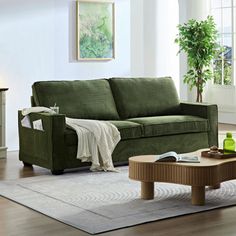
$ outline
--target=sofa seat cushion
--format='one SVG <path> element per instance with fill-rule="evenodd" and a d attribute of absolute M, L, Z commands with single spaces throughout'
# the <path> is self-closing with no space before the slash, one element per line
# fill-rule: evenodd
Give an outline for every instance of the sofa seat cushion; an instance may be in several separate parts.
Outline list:
<path fill-rule="evenodd" d="M 32 85 L 34 102 L 36 106 L 43 106 L 47 107 L 54 106 L 55 102 L 59 107 L 61 114 L 65 114 L 67 117 L 85 119 L 109 120 L 114 119 L 119 119 L 119 117 L 109 83 L 106 79 L 100 79 L 96 80 L 86 80 L 64 81 L 44 81 L 36 82 Z"/>
<path fill-rule="evenodd" d="M 136 122 L 139 124 L 143 125 L 143 131 L 144 137 L 149 137 L 167 135 L 180 134 L 185 133 L 206 132 L 210 129 L 209 128 L 208 120 L 206 119 L 195 116 L 185 115 L 173 115 L 169 116 L 157 116 L 149 117 L 135 118 L 129 119 L 129 121 Z"/>
<path fill-rule="evenodd" d="M 129 139 L 133 139 L 142 137 L 142 125 L 139 124 L 134 122 L 129 121 L 117 120 L 110 120 L 109 122 L 116 126 L 120 132 L 121 138 L 123 140 Z"/>
<path fill-rule="evenodd" d="M 110 122 L 117 127 L 120 132 L 121 138 L 122 140 L 139 138 L 142 137 L 142 125 L 139 124 L 134 122 L 129 121 L 113 120 L 112 121 L 108 121 Z M 66 145 L 70 146 L 77 145 L 78 140 L 77 135 L 75 131 L 69 128 L 66 128 L 65 133 L 65 141 Z"/>
<path fill-rule="evenodd" d="M 176 89 L 172 79 L 169 77 L 165 77 L 161 78 L 112 78 L 108 80 L 110 84 L 117 108 L 119 114 L 122 119 L 150 116 L 176 114 L 180 114 L 180 104 Z"/>

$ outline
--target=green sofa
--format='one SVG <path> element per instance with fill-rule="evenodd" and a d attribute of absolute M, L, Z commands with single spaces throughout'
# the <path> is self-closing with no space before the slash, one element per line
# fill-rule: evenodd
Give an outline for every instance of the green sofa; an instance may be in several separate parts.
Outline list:
<path fill-rule="evenodd" d="M 218 145 L 218 114 L 217 105 L 196 103 L 184 103 L 180 102 L 173 82 L 170 77 L 163 77 L 161 78 L 117 78 L 92 80 L 60 81 L 45 81 L 35 82 L 32 87 L 32 105 L 50 107 L 56 103 L 60 109 L 60 114 L 38 113 L 31 113 L 29 116 L 31 122 L 40 118 L 43 123 L 44 131 L 23 127 L 21 124 L 22 116 L 21 111 L 18 112 L 19 142 L 19 159 L 26 165 L 36 165 L 50 169 L 53 174 L 62 174 L 64 169 L 88 166 L 92 163 L 83 163 L 76 158 L 77 148 L 77 136 L 75 131 L 66 127 L 65 121 L 65 117 L 87 119 L 108 120 L 117 127 L 121 135 L 121 140 L 116 147 L 112 155 L 114 165 L 127 163 L 129 157 L 136 155 L 151 154 L 158 154 L 172 150 L 178 153 L 182 153 L 194 151 L 201 148 L 206 148 L 213 145 Z"/>

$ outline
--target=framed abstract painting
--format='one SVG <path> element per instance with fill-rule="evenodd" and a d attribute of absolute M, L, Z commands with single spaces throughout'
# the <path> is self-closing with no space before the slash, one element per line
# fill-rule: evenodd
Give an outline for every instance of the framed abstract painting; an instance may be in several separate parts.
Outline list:
<path fill-rule="evenodd" d="M 115 58 L 115 42 L 115 29 L 114 31 L 115 23 L 115 7 L 113 1 L 105 0 L 78 0 L 77 3 L 77 56 L 78 60 L 110 60 Z"/>

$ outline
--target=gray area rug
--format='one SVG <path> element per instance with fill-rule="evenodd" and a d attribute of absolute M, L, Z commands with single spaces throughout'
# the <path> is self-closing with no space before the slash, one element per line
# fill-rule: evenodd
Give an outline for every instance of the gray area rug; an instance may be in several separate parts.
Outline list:
<path fill-rule="evenodd" d="M 70 173 L 66 173 L 60 176 L 51 176 L 53 175 L 25 178 L 15 181 L 4 181 L 0 182 L 0 195 L 35 210 L 64 223 L 85 231 L 91 234 L 95 234 L 116 229 L 172 217 L 204 211 L 236 204 L 236 181 L 229 181 L 222 184 L 221 188 L 217 190 L 213 190 L 206 188 L 206 206 L 191 206 L 191 190 L 190 186 L 162 183 L 155 183 L 155 199 L 146 201 L 140 199 L 140 182 L 129 180 L 128 175 L 128 167 L 121 167 L 119 173 L 107 172 L 91 172 L 87 171 Z"/>

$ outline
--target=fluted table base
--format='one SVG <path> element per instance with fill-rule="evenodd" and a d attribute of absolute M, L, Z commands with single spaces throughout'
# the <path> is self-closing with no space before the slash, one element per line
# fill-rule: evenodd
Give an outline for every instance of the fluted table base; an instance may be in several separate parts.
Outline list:
<path fill-rule="evenodd" d="M 224 159 L 220 159 L 208 158 L 204 157 L 200 158 L 200 163 L 187 163 L 165 162 L 155 162 L 155 155 L 145 155 L 143 156 L 137 156 L 129 158 L 129 177 L 134 180 L 137 180 L 141 182 L 141 198 L 147 200 L 154 198 L 154 182 L 164 182 L 182 184 L 191 186 L 192 196 L 191 201 L 193 205 L 205 205 L 205 186 L 209 186 L 213 189 L 220 188 L 220 183 L 227 180 L 236 179 L 236 158 Z M 187 155 L 196 155 L 201 156 L 201 151 L 193 153 Z"/>

